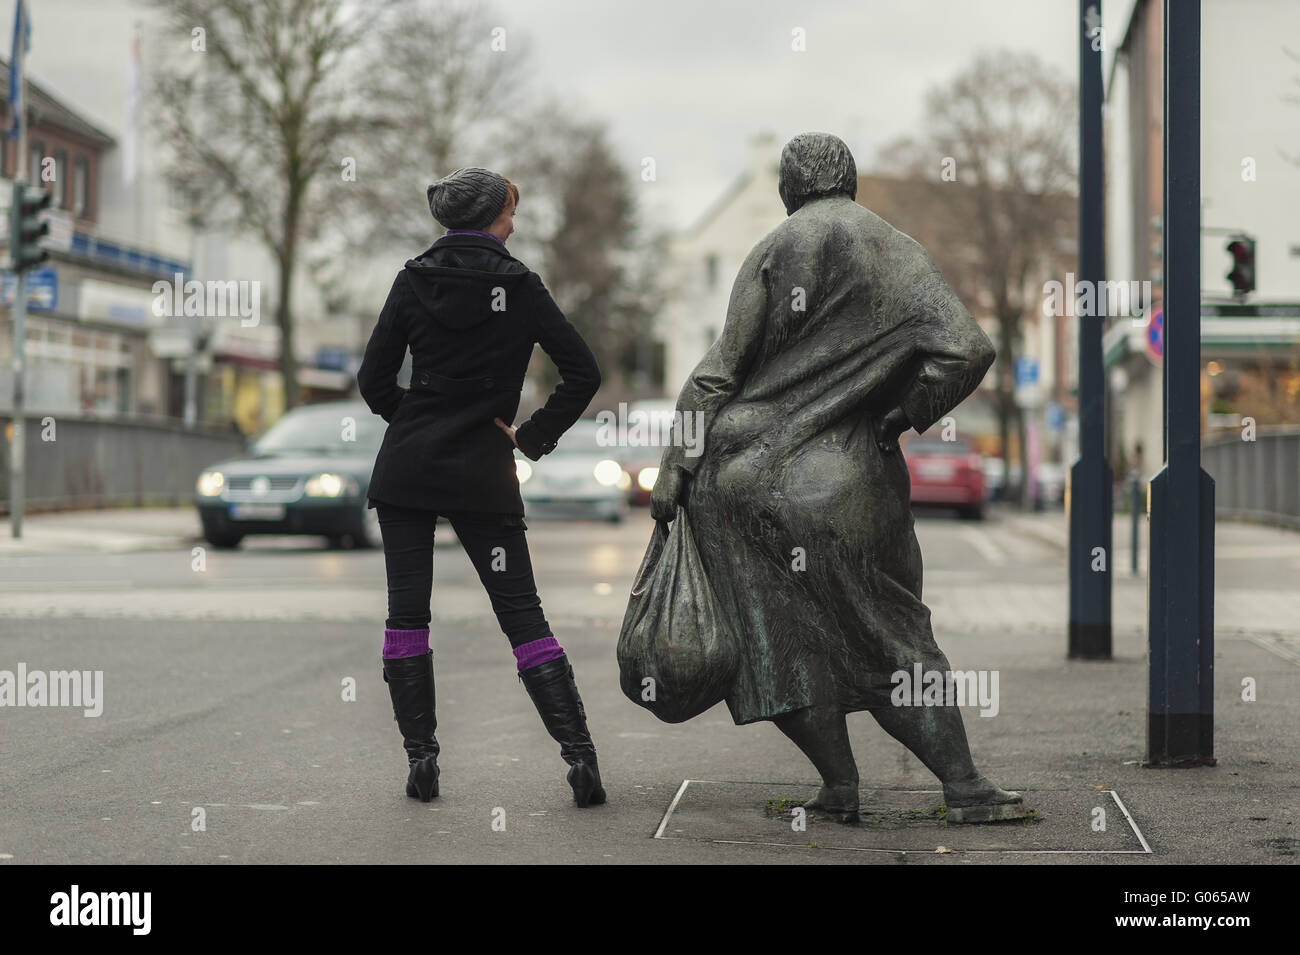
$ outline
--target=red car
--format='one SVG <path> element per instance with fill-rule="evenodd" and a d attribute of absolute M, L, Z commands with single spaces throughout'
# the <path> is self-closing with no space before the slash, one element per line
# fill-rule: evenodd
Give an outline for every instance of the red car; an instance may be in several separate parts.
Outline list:
<path fill-rule="evenodd" d="M 676 405 L 675 400 L 663 399 L 650 399 L 632 402 L 628 410 L 629 423 L 649 420 L 648 434 L 651 438 L 650 443 L 636 445 L 624 448 L 619 462 L 632 479 L 628 494 L 629 503 L 636 506 L 649 506 L 651 493 L 665 448 L 659 439 L 672 428 L 672 420 Z"/>
<path fill-rule="evenodd" d="M 969 443 L 963 440 L 946 441 L 930 438 L 915 438 L 902 445 L 911 483 L 911 501 L 913 506 L 925 505 L 956 508 L 965 518 L 979 520 L 984 518 L 985 481 L 980 457 Z"/>

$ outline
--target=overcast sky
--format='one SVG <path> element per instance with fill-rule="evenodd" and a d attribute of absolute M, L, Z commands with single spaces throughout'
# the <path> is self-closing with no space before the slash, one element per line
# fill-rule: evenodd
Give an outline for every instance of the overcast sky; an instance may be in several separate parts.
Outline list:
<path fill-rule="evenodd" d="M 573 103 L 577 112 L 606 120 L 620 158 L 634 170 L 645 156 L 655 157 L 659 181 L 643 191 L 647 212 L 671 227 L 689 226 L 745 167 L 749 137 L 762 129 L 775 133 L 779 144 L 802 131 L 834 132 L 849 144 L 861 169 L 868 168 L 880 144 L 918 128 L 926 89 L 958 73 L 981 49 L 1031 50 L 1072 77 L 1077 73 L 1076 0 L 651 0 L 497 0 L 489 5 L 511 42 L 529 47 L 540 83 Z M 119 138 L 125 125 L 125 89 L 132 22 L 154 16 L 140 0 L 38 0 L 31 4 L 34 28 L 29 67 L 32 76 Z M 0 0 L 4 56 L 8 55 L 14 0 Z M 805 30 L 807 52 L 791 52 L 792 29 Z"/>

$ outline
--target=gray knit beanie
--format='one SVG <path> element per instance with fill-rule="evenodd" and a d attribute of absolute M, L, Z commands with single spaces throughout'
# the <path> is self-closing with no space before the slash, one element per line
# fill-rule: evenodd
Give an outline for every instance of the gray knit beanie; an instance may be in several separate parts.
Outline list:
<path fill-rule="evenodd" d="M 484 229 L 495 221 L 505 207 L 509 192 L 506 180 L 498 174 L 479 167 L 461 167 L 427 187 L 427 196 L 431 213 L 437 222 L 448 229 Z"/>

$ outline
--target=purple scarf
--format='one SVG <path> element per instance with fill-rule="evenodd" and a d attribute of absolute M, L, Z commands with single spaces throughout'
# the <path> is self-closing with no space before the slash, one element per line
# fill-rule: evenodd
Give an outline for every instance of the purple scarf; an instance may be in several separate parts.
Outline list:
<path fill-rule="evenodd" d="M 455 229 L 446 231 L 445 235 L 475 235 L 488 237 L 493 239 L 504 246 L 504 242 L 500 238 L 489 232 L 478 230 Z"/>

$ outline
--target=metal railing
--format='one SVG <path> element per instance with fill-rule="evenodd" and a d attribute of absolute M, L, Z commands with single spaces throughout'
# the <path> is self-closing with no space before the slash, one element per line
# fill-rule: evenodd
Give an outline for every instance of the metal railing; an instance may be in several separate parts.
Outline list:
<path fill-rule="evenodd" d="M 1215 480 L 1215 506 L 1217 518 L 1251 521 L 1300 528 L 1300 425 L 1259 427 L 1253 441 L 1243 440 L 1240 430 L 1203 439 L 1201 465 Z"/>
<path fill-rule="evenodd" d="M 85 418 L 33 413 L 25 415 L 26 511 L 40 511 L 121 506 L 181 505 L 191 500 L 197 476 L 204 467 L 223 459 L 244 453 L 244 438 L 230 432 L 192 431 L 169 419 L 156 420 Z M 9 440 L 0 440 L 0 511 L 7 514 L 9 495 Z M 0 439 L 10 434 L 11 414 L 0 413 Z"/>

